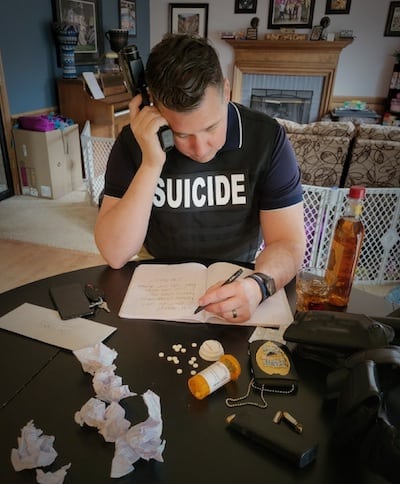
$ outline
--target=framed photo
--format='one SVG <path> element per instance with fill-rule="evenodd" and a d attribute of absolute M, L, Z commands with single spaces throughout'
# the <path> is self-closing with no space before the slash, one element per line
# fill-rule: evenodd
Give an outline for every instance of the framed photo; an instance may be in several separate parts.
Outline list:
<path fill-rule="evenodd" d="M 234 13 L 256 13 L 257 7 L 257 0 L 235 0 L 235 8 Z"/>
<path fill-rule="evenodd" d="M 312 27 L 312 31 L 309 39 L 315 41 L 320 40 L 323 29 L 323 27 L 319 25 Z"/>
<path fill-rule="evenodd" d="M 384 36 L 400 36 L 400 1 L 394 1 L 390 2 L 388 14 L 384 34 Z"/>
<path fill-rule="evenodd" d="M 120 29 L 124 29 L 129 31 L 129 36 L 136 37 L 137 32 L 136 31 L 136 0 L 119 0 L 119 11 Z"/>
<path fill-rule="evenodd" d="M 268 19 L 268 28 L 272 29 L 289 28 L 306 28 L 308 29 L 312 27 L 313 16 L 315 0 L 301 1 L 295 1 L 289 2 L 285 0 L 270 0 Z"/>
<path fill-rule="evenodd" d="M 325 13 L 328 14 L 349 14 L 350 10 L 351 0 L 327 0 Z"/>
<path fill-rule="evenodd" d="M 170 3 L 169 6 L 170 28 L 170 33 L 183 33 L 194 34 L 206 38 L 208 33 L 208 3 Z"/>
<path fill-rule="evenodd" d="M 75 49 L 75 63 L 78 65 L 98 64 L 103 54 L 103 36 L 101 6 L 101 0 L 53 0 L 53 10 L 55 22 L 78 25 L 79 33 L 78 43 Z"/>

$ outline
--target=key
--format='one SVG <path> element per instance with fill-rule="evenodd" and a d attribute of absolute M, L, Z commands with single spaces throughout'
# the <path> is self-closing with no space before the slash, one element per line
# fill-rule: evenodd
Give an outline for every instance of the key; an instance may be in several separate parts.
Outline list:
<path fill-rule="evenodd" d="M 87 298 L 92 302 L 97 304 L 97 303 L 101 304 L 103 300 L 104 296 L 104 291 L 92 283 L 87 283 L 86 285 L 85 283 L 84 291 Z M 101 299 L 102 301 L 99 300 Z"/>
<path fill-rule="evenodd" d="M 103 298 L 101 302 L 101 303 L 97 305 L 97 307 L 104 310 L 108 313 L 110 313 L 110 310 L 107 303 Z"/>
<path fill-rule="evenodd" d="M 99 308 L 104 310 L 109 313 L 110 313 L 110 310 L 106 301 L 101 297 L 99 297 L 97 301 L 94 301 L 90 304 L 90 308 Z"/>
<path fill-rule="evenodd" d="M 102 309 L 109 313 L 111 313 L 107 303 L 104 299 L 104 291 L 98 287 L 91 283 L 87 283 L 85 286 L 85 295 L 92 303 L 89 307 L 94 307 Z"/>

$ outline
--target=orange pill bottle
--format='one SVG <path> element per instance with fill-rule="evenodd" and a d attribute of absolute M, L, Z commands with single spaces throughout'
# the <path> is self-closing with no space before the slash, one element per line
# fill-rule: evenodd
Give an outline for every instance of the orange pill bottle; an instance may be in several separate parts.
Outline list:
<path fill-rule="evenodd" d="M 204 398 L 227 383 L 238 379 L 241 372 L 241 368 L 240 364 L 236 358 L 229 354 L 224 354 L 215 362 L 197 374 L 191 377 L 188 381 L 189 389 L 193 396 L 200 400 Z"/>

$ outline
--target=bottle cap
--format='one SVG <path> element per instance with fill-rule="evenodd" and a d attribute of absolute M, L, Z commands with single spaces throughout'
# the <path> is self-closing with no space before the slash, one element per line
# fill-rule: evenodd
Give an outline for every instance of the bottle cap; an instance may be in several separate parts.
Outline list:
<path fill-rule="evenodd" d="M 224 350 L 220 342 L 216 340 L 205 340 L 201 345 L 199 350 L 199 354 L 201 358 L 207 361 L 217 361 L 224 354 Z"/>
<path fill-rule="evenodd" d="M 355 199 L 359 199 L 363 200 L 365 197 L 366 190 L 364 186 L 354 185 L 355 186 L 351 186 L 349 193 L 349 198 Z"/>

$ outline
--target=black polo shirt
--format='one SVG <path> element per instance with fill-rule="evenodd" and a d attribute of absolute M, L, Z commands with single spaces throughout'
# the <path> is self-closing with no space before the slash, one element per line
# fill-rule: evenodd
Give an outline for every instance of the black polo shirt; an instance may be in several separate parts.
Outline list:
<path fill-rule="evenodd" d="M 282 127 L 274 120 L 263 113 L 249 109 L 238 104 L 230 103 L 228 107 L 227 135 L 225 144 L 212 160 L 206 163 L 198 163 L 183 155 L 175 148 L 166 154 L 166 160 L 154 196 L 145 245 L 148 251 L 157 258 L 195 258 L 230 259 L 240 261 L 252 261 L 262 240 L 259 223 L 259 211 L 281 208 L 295 204 L 302 200 L 300 173 L 294 153 Z M 122 197 L 141 163 L 141 151 L 129 127 L 124 128 L 114 144 L 108 164 L 105 183 L 105 194 L 115 197 Z"/>

